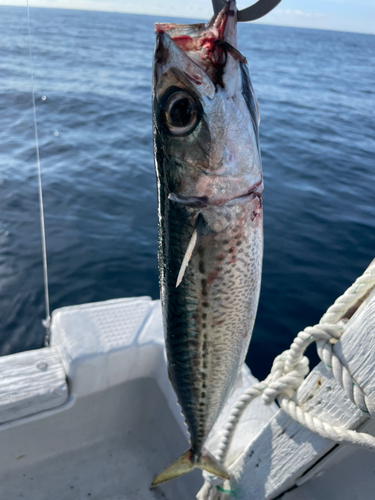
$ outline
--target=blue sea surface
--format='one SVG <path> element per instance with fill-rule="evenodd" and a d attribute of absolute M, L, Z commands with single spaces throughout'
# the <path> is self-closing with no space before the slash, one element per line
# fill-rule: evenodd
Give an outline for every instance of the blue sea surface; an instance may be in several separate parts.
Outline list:
<path fill-rule="evenodd" d="M 326 309 L 366 268 L 375 255 L 375 36 L 250 24 L 239 26 L 239 45 L 247 60 L 261 112 L 260 140 L 265 178 L 264 205 L 265 252 L 262 286 L 258 315 L 247 361 L 258 378 L 267 375 L 274 357 L 287 348 L 298 331 L 317 322 Z M 156 185 L 154 172 L 151 121 L 151 84 L 154 37 L 153 22 L 162 20 L 149 16 L 47 9 L 31 9 L 31 39 L 44 195 L 51 308 L 113 298 L 146 295 L 158 298 Z M 41 244 L 26 8 L 0 7 L 0 355 L 43 346 L 44 330 L 41 323 L 44 313 Z"/>

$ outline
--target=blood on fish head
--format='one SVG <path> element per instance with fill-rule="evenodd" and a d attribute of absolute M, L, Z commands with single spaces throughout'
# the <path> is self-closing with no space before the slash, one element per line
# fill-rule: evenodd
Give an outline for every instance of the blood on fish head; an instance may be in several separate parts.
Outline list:
<path fill-rule="evenodd" d="M 258 145 L 258 108 L 246 66 L 246 60 L 237 50 L 237 20 L 235 0 L 229 0 L 220 13 L 207 24 L 184 25 L 159 23 L 155 27 L 157 37 L 154 67 L 154 126 L 155 142 L 164 152 L 164 179 L 174 201 L 190 199 L 203 199 L 210 205 L 220 206 L 238 197 L 244 196 L 255 188 L 261 193 L 262 185 L 261 160 Z"/>
<path fill-rule="evenodd" d="M 237 31 L 236 8 L 234 0 L 230 0 L 220 13 L 207 24 L 184 25 L 165 23 L 159 23 L 155 25 L 155 30 L 157 34 L 167 34 L 180 49 L 198 66 L 204 71 L 214 84 L 224 88 L 225 84 L 224 67 L 227 76 L 231 60 L 228 61 L 228 51 L 234 57 L 245 62 L 247 60 L 237 51 Z"/>

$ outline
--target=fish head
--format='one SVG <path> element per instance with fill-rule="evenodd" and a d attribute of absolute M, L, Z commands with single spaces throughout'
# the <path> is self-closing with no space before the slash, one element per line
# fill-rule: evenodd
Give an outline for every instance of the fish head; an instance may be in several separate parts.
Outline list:
<path fill-rule="evenodd" d="M 220 13 L 207 24 L 186 25 L 161 23 L 155 25 L 156 37 L 153 96 L 154 129 L 157 169 L 159 173 L 159 181 L 163 183 L 170 199 L 184 203 L 193 207 L 219 206 L 256 191 L 259 195 L 263 188 L 261 162 L 258 140 L 259 111 L 246 64 L 246 60 L 237 49 L 237 16 L 235 0 L 229 0 Z"/>

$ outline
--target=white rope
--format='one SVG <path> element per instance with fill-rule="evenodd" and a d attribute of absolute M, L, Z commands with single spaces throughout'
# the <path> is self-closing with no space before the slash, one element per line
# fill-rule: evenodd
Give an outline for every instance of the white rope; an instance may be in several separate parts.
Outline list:
<path fill-rule="evenodd" d="M 45 304 L 45 310 L 46 318 L 42 321 L 43 325 L 46 329 L 46 336 L 45 343 L 49 343 L 50 311 L 49 298 L 48 281 L 47 258 L 46 244 L 45 227 L 44 214 L 41 169 L 39 149 L 38 130 L 37 125 L 36 110 L 34 86 L 34 71 L 32 58 L 31 39 L 30 20 L 29 5 L 29 1 L 27 0 L 28 37 L 31 80 L 34 127 L 37 162 L 38 183 L 40 216 L 42 246 L 43 268 Z"/>
<path fill-rule="evenodd" d="M 233 436 L 238 423 L 247 406 L 256 398 L 261 396 L 264 404 L 269 405 L 277 398 L 281 408 L 292 418 L 311 431 L 325 438 L 339 443 L 356 445 L 375 452 L 375 438 L 368 434 L 330 425 L 302 409 L 291 398 L 303 381 L 309 371 L 309 361 L 303 354 L 311 343 L 316 342 L 319 357 L 332 372 L 335 378 L 351 401 L 361 410 L 369 416 L 375 417 L 375 406 L 352 378 L 347 368 L 342 364 L 333 351 L 333 347 L 340 338 L 344 330 L 341 320 L 345 318 L 345 314 L 365 298 L 375 286 L 375 262 L 374 260 L 361 277 L 340 297 L 333 304 L 322 317 L 319 324 L 312 327 L 307 327 L 297 335 L 289 349 L 275 358 L 270 374 L 264 381 L 255 384 L 244 392 L 233 407 L 223 432 L 217 455 L 218 460 L 224 463 Z M 221 480 L 204 472 L 205 483 L 198 495 L 199 500 L 219 500 L 227 498 L 227 494 L 231 492 L 230 482 Z"/>

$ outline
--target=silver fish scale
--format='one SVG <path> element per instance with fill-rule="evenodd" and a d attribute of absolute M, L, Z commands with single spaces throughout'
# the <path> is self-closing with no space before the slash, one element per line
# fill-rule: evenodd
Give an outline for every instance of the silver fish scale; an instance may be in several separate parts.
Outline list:
<path fill-rule="evenodd" d="M 190 416 L 187 421 L 195 449 L 201 447 L 215 422 L 233 386 L 246 355 L 255 318 L 259 294 L 263 245 L 262 236 L 262 212 L 257 210 L 260 200 L 255 200 L 246 204 L 237 205 L 226 211 L 231 220 L 229 228 L 225 231 L 203 237 L 196 254 L 192 258 L 184 278 L 186 286 L 169 293 L 169 306 L 172 307 L 173 296 L 185 292 L 184 288 L 188 287 L 190 312 L 195 323 L 185 327 L 191 335 L 185 337 L 185 342 L 178 339 L 177 349 L 188 349 L 190 354 L 185 360 L 185 365 L 178 368 L 179 375 L 188 374 L 190 384 L 183 389 L 175 386 L 184 414 Z M 167 326 L 167 344 L 173 344 L 176 338 Z M 218 217 L 222 216 L 223 210 L 219 210 Z M 175 276 L 169 276 L 172 283 Z M 175 369 L 172 365 L 170 372 Z"/>

